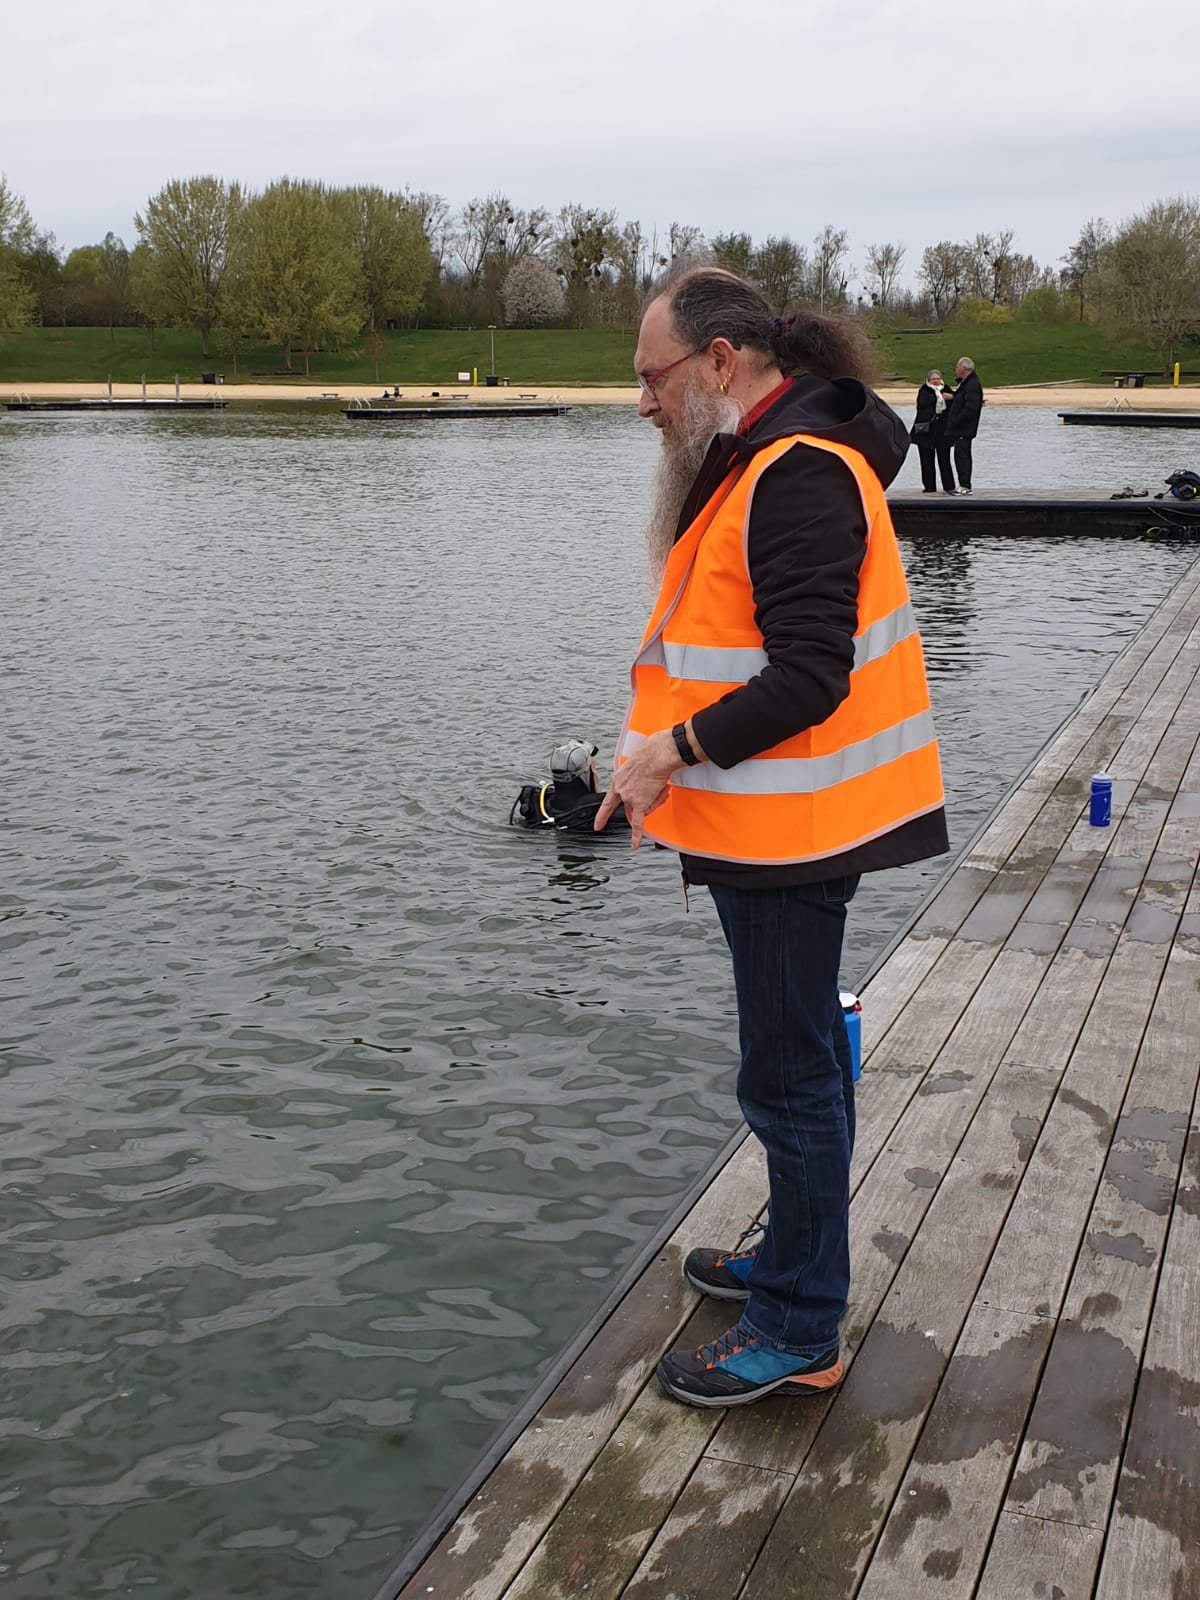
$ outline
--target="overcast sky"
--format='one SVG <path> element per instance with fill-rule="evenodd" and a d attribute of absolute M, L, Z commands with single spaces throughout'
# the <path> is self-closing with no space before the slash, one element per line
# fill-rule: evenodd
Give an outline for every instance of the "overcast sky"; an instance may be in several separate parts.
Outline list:
<path fill-rule="evenodd" d="M 453 205 L 501 189 L 520 207 L 581 202 L 663 229 L 674 219 L 714 232 L 786 233 L 806 243 L 826 221 L 849 229 L 856 275 L 868 242 L 903 241 L 913 268 L 924 244 L 1012 226 L 1017 247 L 1055 264 L 1090 216 L 1120 220 L 1154 198 L 1200 187 L 1200 97 L 1191 86 L 1200 49 L 1200 0 L 1000 0 L 750 0 L 106 0 L 0 0 L 0 169 L 63 248 L 98 241 L 110 228 L 134 244 L 133 214 L 167 179 L 211 172 L 257 187 L 281 175 L 438 191 Z"/>

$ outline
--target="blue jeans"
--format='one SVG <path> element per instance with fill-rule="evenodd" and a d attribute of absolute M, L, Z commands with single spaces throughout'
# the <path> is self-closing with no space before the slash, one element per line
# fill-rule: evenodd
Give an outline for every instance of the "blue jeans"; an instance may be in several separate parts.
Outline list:
<path fill-rule="evenodd" d="M 856 876 L 782 889 L 710 888 L 732 957 L 738 1008 L 741 1063 L 736 1092 L 744 1117 L 766 1151 L 769 1182 L 769 1222 L 747 1282 L 751 1295 L 740 1320 L 768 1346 L 799 1356 L 818 1356 L 836 1345 L 849 1290 L 849 1173 L 855 1122 L 851 1054 L 837 989 L 846 910 L 859 882 Z"/>

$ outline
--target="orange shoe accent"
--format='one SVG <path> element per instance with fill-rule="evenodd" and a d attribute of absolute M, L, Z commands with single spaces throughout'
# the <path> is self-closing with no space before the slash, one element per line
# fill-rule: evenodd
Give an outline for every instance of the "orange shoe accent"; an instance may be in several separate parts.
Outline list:
<path fill-rule="evenodd" d="M 834 1366 L 824 1371 L 810 1374 L 798 1373 L 788 1378 L 787 1383 L 803 1390 L 825 1390 L 835 1387 L 842 1380 L 844 1373 L 843 1365 L 839 1360 Z"/>

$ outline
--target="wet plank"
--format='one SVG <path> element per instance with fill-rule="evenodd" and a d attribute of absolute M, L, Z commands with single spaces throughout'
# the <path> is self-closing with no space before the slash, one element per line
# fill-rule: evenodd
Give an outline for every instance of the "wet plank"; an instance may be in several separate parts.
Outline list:
<path fill-rule="evenodd" d="M 662 1529 L 628 1586 L 622 1592 L 622 1600 L 677 1600 L 690 1595 L 709 1600 L 733 1600 L 740 1594 L 747 1572 L 792 1481 L 792 1475 L 722 1461 L 702 1459 L 679 1500 L 669 1523 Z"/>
<path fill-rule="evenodd" d="M 1027 1545 L 1021 1592 L 1030 1592 L 1042 1573 L 1043 1541 L 1035 1519 L 1063 1520 L 1103 1530 L 1165 1228 L 1164 1182 L 1172 1189 L 1196 1078 L 1191 1004 L 1200 957 L 1173 951 L 1131 1084 L 1057 1333 L 1052 1319 L 976 1306 L 968 1320 L 859 1595 L 861 1600 L 896 1600 L 921 1591 L 951 1600 L 965 1600 L 973 1591 L 1022 1434 L 1025 1440 L 1006 1508 L 1023 1514 L 1006 1527 L 1002 1565 L 1010 1582 L 1017 1571 L 1022 1540 Z M 1044 1375 L 1041 1368 L 1053 1336 L 1053 1352 Z M 1099 1540 L 1084 1547 L 1098 1561 Z M 1186 1107 L 1182 1112 L 1158 1109 L 1172 1103 Z M 1037 1406 L 1025 1431 L 1036 1390 Z"/>
<path fill-rule="evenodd" d="M 1175 1194 L 1163 1268 L 1158 1284 L 1096 1595 L 1098 1600 L 1123 1600 L 1130 1594 L 1162 1595 L 1170 1600 L 1193 1600 L 1200 1595 L 1200 1550 L 1196 1509 L 1200 1502 L 1200 1321 L 1195 1310 L 1200 1301 L 1200 1110 L 1194 1109 L 1179 1187 Z M 1200 903 L 1194 898 L 1189 908 L 1190 930 L 1184 935 L 1190 955 L 1200 962 Z"/>
<path fill-rule="evenodd" d="M 1101 1536 L 1094 1530 L 1080 1528 L 1072 1524 L 1044 1522 L 1005 1512 L 996 1526 L 988 1568 L 975 1592 L 976 1600 L 1078 1600 L 1090 1600 L 1093 1591 L 1091 1577 Z M 1168 1595 L 1136 1584 L 1121 1595 L 1120 1600 L 1171 1600 Z"/>
<path fill-rule="evenodd" d="M 970 1313 L 860 1589 L 858 1600 L 969 1600 L 974 1590 L 1035 1387 L 1054 1330 L 1051 1320 L 977 1305 Z"/>
<path fill-rule="evenodd" d="M 1006 1505 L 1027 1516 L 1105 1529 L 1160 1266 L 1196 1083 L 1196 1035 L 1192 1012 L 1200 960 L 1176 947 L 1167 968 L 1112 1141 Z"/>

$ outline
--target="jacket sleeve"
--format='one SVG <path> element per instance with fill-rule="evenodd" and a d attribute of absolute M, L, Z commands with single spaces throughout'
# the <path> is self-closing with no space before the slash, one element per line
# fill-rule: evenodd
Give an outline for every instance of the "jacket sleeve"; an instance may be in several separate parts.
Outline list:
<path fill-rule="evenodd" d="M 755 678 L 694 715 L 692 722 L 698 742 L 717 767 L 728 768 L 826 720 L 848 694 L 857 619 L 858 573 L 866 550 L 867 520 L 859 489 L 851 471 L 839 458 L 819 449 L 797 445 L 765 471 L 756 486 L 750 512 L 747 553 L 758 625 L 769 662 Z"/>
<path fill-rule="evenodd" d="M 983 402 L 982 384 L 977 381 L 972 382 L 969 377 L 960 383 L 951 403 L 946 432 L 952 436 L 973 437 L 977 431 Z"/>
<path fill-rule="evenodd" d="M 963 408 L 961 420 L 962 430 L 972 435 L 977 431 L 983 404 L 982 384 L 977 380 L 963 386 Z"/>

